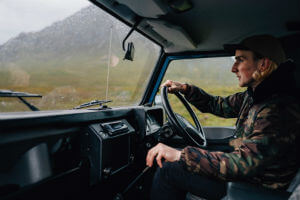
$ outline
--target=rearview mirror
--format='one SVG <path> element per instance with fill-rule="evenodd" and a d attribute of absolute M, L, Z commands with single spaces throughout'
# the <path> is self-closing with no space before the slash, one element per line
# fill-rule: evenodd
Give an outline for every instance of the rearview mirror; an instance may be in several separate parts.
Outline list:
<path fill-rule="evenodd" d="M 134 56 L 134 52 L 135 50 L 133 42 L 129 42 L 127 46 L 127 49 L 124 57 L 123 60 L 129 60 L 133 61 Z"/>

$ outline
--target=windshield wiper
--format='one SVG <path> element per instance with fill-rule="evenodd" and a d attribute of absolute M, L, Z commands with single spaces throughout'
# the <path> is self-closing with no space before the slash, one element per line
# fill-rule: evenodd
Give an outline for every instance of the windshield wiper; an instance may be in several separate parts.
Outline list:
<path fill-rule="evenodd" d="M 25 92 L 21 92 L 9 90 L 0 90 L 0 97 L 15 97 L 17 98 L 29 108 L 30 110 L 35 111 L 39 111 L 39 109 L 33 105 L 31 104 L 22 97 L 37 97 L 41 98 L 42 96 L 43 95 L 29 93 Z"/>
<path fill-rule="evenodd" d="M 92 100 L 92 101 L 85 103 L 73 108 L 74 109 L 79 109 L 92 106 L 99 105 L 100 105 L 100 107 L 96 109 L 103 109 L 108 108 L 107 105 L 102 105 L 109 102 L 113 102 L 110 100 Z"/>

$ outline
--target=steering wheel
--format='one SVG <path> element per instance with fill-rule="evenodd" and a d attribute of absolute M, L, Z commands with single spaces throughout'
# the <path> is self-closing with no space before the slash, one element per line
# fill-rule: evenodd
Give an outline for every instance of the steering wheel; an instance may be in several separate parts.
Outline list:
<path fill-rule="evenodd" d="M 206 146 L 206 139 L 201 125 L 199 121 L 194 112 L 186 100 L 182 95 L 177 92 L 173 92 L 176 96 L 182 103 L 185 107 L 192 118 L 196 126 L 197 127 L 194 126 L 187 120 L 182 116 L 174 112 L 171 107 L 168 98 L 168 89 L 167 87 L 163 87 L 161 91 L 162 103 L 163 106 L 167 114 L 169 121 L 173 126 L 178 134 L 180 135 L 197 146 L 202 148 Z"/>

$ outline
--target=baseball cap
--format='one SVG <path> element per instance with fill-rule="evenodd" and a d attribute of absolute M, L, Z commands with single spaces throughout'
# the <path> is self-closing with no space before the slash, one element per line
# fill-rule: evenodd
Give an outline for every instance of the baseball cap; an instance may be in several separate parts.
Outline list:
<path fill-rule="evenodd" d="M 246 38 L 239 43 L 237 44 L 225 44 L 224 47 L 225 50 L 230 52 L 234 52 L 236 50 L 249 50 L 259 54 L 260 55 L 264 57 L 266 57 L 272 60 L 278 64 L 278 65 L 282 63 L 286 60 L 286 57 L 283 49 L 279 40 L 274 37 L 270 35 L 255 35 L 257 36 L 253 36 Z"/>

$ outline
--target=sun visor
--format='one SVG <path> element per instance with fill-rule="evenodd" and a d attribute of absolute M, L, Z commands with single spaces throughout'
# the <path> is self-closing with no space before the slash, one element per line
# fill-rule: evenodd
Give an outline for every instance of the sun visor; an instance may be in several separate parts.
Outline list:
<path fill-rule="evenodd" d="M 148 18 L 158 18 L 159 16 L 167 14 L 167 10 L 164 6 L 161 1 L 149 0 L 117 0 L 118 3 L 123 4 L 127 6 L 135 13 L 140 16 Z"/>
<path fill-rule="evenodd" d="M 151 26 L 153 31 L 154 31 L 162 37 L 166 39 L 169 43 L 171 43 L 178 47 L 181 47 L 189 49 L 195 49 L 197 46 L 193 41 L 189 35 L 181 27 L 173 25 L 167 22 L 158 20 L 146 20 L 146 24 L 147 23 Z M 168 50 L 168 48 L 172 48 L 173 45 L 166 47 L 166 51 L 169 51 L 169 50 L 173 51 L 175 49 L 170 49 Z"/>

